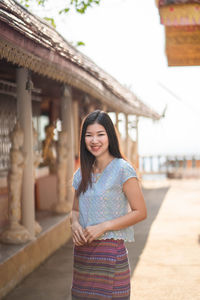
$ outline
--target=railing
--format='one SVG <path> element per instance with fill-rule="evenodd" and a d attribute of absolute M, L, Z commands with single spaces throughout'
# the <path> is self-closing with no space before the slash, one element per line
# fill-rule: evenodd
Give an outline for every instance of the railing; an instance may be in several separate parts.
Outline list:
<path fill-rule="evenodd" d="M 190 155 L 192 156 L 186 155 L 181 156 L 169 155 L 157 155 L 153 156 L 140 156 L 139 160 L 140 172 L 143 174 L 166 174 L 169 178 L 171 173 L 173 178 L 173 174 L 177 174 L 181 175 L 187 171 L 196 171 L 197 169 L 197 173 L 200 174 L 200 155 Z"/>

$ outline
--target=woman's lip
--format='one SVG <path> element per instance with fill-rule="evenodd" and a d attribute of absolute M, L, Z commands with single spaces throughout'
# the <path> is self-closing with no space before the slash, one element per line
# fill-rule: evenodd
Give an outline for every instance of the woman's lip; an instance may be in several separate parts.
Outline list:
<path fill-rule="evenodd" d="M 94 151 L 98 151 L 100 148 L 100 146 L 91 146 L 91 149 Z"/>

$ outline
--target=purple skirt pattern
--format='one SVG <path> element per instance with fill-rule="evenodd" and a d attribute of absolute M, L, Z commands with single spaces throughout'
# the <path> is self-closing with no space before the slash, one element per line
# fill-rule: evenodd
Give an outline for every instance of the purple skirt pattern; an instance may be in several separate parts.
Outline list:
<path fill-rule="evenodd" d="M 130 300 L 130 274 L 127 250 L 123 240 L 105 239 L 107 240 L 96 240 L 89 244 L 81 246 L 74 246 L 74 264 L 72 290 L 72 300 L 88 300 L 86 299 L 99 300 L 113 299 L 120 300 Z"/>

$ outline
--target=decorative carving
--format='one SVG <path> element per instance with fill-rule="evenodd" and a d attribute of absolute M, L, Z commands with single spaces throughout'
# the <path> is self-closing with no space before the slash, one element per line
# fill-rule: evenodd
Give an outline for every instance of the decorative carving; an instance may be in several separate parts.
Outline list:
<path fill-rule="evenodd" d="M 35 150 L 35 148 L 37 144 L 37 136 L 38 136 L 37 132 L 34 127 L 33 125 L 33 143 L 34 151 L 33 149 L 34 161 L 34 180 L 35 178 L 35 168 L 37 168 L 38 167 L 40 163 L 42 158 L 41 159 L 41 155 Z M 35 234 L 38 235 L 42 230 L 42 228 L 39 223 L 35 220 Z"/>
<path fill-rule="evenodd" d="M 37 151 L 35 149 L 37 145 L 37 139 L 38 135 L 37 132 L 33 126 L 33 139 L 34 155 L 34 168 L 37 168 L 41 162 L 42 158 L 40 153 Z M 35 175 L 34 176 L 35 178 Z"/>
<path fill-rule="evenodd" d="M 185 0 L 182 0 L 182 3 L 176 3 L 179 1 L 172 1 L 175 2 L 168 5 L 160 6 L 159 10 L 160 16 L 161 24 L 168 26 L 177 26 L 196 25 L 200 25 L 200 4 L 198 3 L 188 3 L 188 0 L 184 5 L 183 1 Z"/>
<path fill-rule="evenodd" d="M 24 134 L 18 122 L 17 122 L 11 134 L 11 139 L 12 145 L 10 153 L 10 168 L 8 174 L 8 187 L 9 195 L 8 193 L 9 201 L 8 200 L 9 208 L 9 225 L 7 229 L 2 233 L 0 238 L 2 242 L 12 244 L 18 244 L 27 242 L 30 238 L 30 235 L 28 231 L 24 226 L 20 224 L 21 218 L 21 194 L 22 184 L 23 172 L 25 161 L 25 155 L 22 151 L 21 148 L 23 144 L 24 140 Z"/>
<path fill-rule="evenodd" d="M 156 120 L 160 118 L 158 114 L 141 104 L 137 97 L 119 84 L 114 79 L 104 72 L 90 61 L 84 58 L 84 62 L 79 66 L 71 62 L 69 69 L 69 61 L 74 62 L 77 55 L 77 51 L 72 58 L 67 57 L 62 61 L 62 65 L 53 63 L 50 64 L 37 54 L 31 54 L 14 44 L 7 41 L 0 40 L 0 58 L 16 64 L 53 79 L 67 84 L 80 90 L 90 95 L 94 98 L 109 104 L 109 106 L 121 111 L 121 110 L 129 114 L 135 114 L 152 118 Z M 67 52 L 67 45 L 65 45 L 65 51 L 61 53 Z M 66 68 L 62 67 L 66 65 Z M 131 106 L 129 102 L 132 102 Z M 125 92 L 126 98 L 124 95 Z M 39 44 L 37 48 L 38 50 Z"/>
<path fill-rule="evenodd" d="M 66 202 L 67 190 L 66 184 L 67 178 L 67 158 L 68 160 L 67 153 L 67 132 L 63 131 L 59 133 L 59 138 L 58 142 L 57 155 L 58 159 L 57 160 L 57 182 L 58 202 L 54 207 L 54 211 L 58 213 L 66 213 L 70 211 L 71 207 L 67 201 Z"/>
<path fill-rule="evenodd" d="M 16 122 L 16 103 L 15 98 L 5 94 L 4 95 L 0 100 L 0 170 L 1 174 L 6 176 L 9 167 L 10 153 L 11 144 L 9 135 L 13 128 Z M 12 92 L 11 88 L 5 84 L 3 83 L 5 82 L 0 80 L 0 89 L 6 92 L 11 90 L 11 92 Z"/>

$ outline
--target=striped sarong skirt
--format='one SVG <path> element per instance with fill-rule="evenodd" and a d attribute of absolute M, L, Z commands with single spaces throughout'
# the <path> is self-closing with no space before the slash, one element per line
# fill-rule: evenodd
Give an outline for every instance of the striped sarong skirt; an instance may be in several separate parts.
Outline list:
<path fill-rule="evenodd" d="M 122 300 L 126 300 L 130 299 L 130 274 L 127 250 L 122 240 L 105 239 L 107 240 L 96 240 L 89 244 L 81 246 L 74 246 L 74 266 L 73 271 L 72 294 L 72 299 L 75 300 L 87 299 L 100 300 L 113 299 Z"/>

